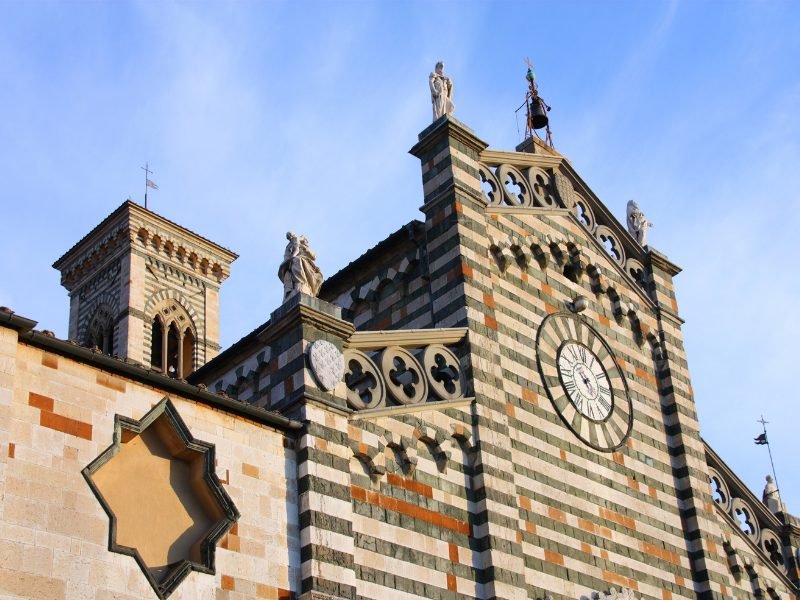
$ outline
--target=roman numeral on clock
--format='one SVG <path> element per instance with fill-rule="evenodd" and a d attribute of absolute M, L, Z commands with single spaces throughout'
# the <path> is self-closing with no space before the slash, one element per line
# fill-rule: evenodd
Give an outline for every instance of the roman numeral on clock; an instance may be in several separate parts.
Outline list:
<path fill-rule="evenodd" d="M 587 363 L 587 351 L 585 347 L 581 346 L 578 347 L 579 360 L 585 364 Z"/>

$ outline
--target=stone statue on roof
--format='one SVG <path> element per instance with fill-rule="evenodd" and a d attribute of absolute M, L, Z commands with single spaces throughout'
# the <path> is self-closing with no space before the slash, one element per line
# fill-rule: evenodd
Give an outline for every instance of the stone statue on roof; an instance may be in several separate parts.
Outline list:
<path fill-rule="evenodd" d="M 779 491 L 773 479 L 772 475 L 766 475 L 766 484 L 762 496 L 762 500 L 769 510 L 774 513 L 781 512 L 785 512 L 785 507 L 781 499 Z"/>
<path fill-rule="evenodd" d="M 643 247 L 647 246 L 647 228 L 652 227 L 652 223 L 647 220 L 637 204 L 634 200 L 630 200 L 627 204 L 627 216 L 626 221 L 628 230 L 632 237 Z"/>
<path fill-rule="evenodd" d="M 444 63 L 440 61 L 435 64 L 435 70 L 429 75 L 429 83 L 431 94 L 433 117 L 433 122 L 445 114 L 452 114 L 454 110 L 454 104 L 452 100 L 453 84 L 451 79 L 443 74 L 444 67 Z"/>
<path fill-rule="evenodd" d="M 286 236 L 288 241 L 285 251 L 283 261 L 279 267 L 278 276 L 284 283 L 284 301 L 299 291 L 311 296 L 317 296 L 323 280 L 323 274 L 315 263 L 316 255 L 310 248 L 308 240 L 303 236 L 298 236 L 291 232 L 287 232 Z"/>

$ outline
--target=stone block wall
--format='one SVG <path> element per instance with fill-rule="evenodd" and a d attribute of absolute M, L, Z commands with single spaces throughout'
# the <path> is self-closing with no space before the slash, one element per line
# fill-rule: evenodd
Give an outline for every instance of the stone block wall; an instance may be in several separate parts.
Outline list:
<path fill-rule="evenodd" d="M 520 520 L 530 525 L 519 533 L 525 578 L 530 594 L 575 598 L 612 586 L 628 588 L 645 597 L 694 596 L 693 582 L 678 505 L 676 486 L 662 412 L 652 346 L 645 333 L 658 328 L 653 310 L 646 307 L 647 300 L 612 266 L 604 251 L 583 236 L 580 225 L 567 215 L 506 215 L 500 210 L 489 216 L 489 235 L 498 238 L 515 230 L 538 240 L 547 265 L 510 266 L 505 272 L 491 264 L 493 330 L 499 345 L 502 384 L 491 399 L 507 413 L 510 449 L 514 457 L 514 484 Z M 566 310 L 564 302 L 579 295 L 589 297 L 589 306 L 582 316 L 611 346 L 628 383 L 634 409 L 634 428 L 626 444 L 613 452 L 599 452 L 585 445 L 565 426 L 555 412 L 536 367 L 536 335 L 541 322 L 549 314 Z M 566 276 L 558 253 L 568 254 L 568 243 L 587 265 L 602 266 L 605 288 L 602 294 L 588 272 L 574 279 Z M 634 317 L 618 308 L 620 300 L 608 291 L 641 305 Z"/>
<path fill-rule="evenodd" d="M 419 410 L 404 415 L 367 417 L 350 420 L 348 435 L 352 451 L 349 462 L 355 573 L 357 581 L 357 598 L 437 598 L 449 600 L 484 597 L 476 566 L 479 560 L 473 538 L 473 529 L 481 525 L 473 519 L 471 487 L 472 477 L 471 410 L 468 403 L 463 407 L 440 410 Z M 386 471 L 375 470 L 376 464 L 381 465 Z"/>
<path fill-rule="evenodd" d="M 324 284 L 320 293 L 320 297 L 342 308 L 344 318 L 352 322 L 358 331 L 372 330 L 427 328 L 433 326 L 430 296 L 428 262 L 423 225 L 414 220 L 402 228 L 343 270 L 341 277 L 335 276 Z"/>

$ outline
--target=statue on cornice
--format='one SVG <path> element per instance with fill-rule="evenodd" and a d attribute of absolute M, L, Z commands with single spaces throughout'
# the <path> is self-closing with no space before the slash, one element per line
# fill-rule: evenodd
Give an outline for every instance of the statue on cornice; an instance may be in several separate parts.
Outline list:
<path fill-rule="evenodd" d="M 443 74 L 444 67 L 444 63 L 440 61 L 435 64 L 435 70 L 429 76 L 433 116 L 433 122 L 445 114 L 452 114 L 454 110 L 454 103 L 452 102 L 453 84 L 451 79 Z"/>
<path fill-rule="evenodd" d="M 647 220 L 637 204 L 633 199 L 627 202 L 627 228 L 632 237 L 643 247 L 647 246 L 647 228 L 652 227 L 652 223 Z"/>
<path fill-rule="evenodd" d="M 323 280 L 323 274 L 315 263 L 316 255 L 310 248 L 308 240 L 303 236 L 298 236 L 289 231 L 286 235 L 288 242 L 284 255 L 284 259 L 279 268 L 278 276 L 284 283 L 284 301 L 297 292 L 301 292 L 311 296 L 317 296 Z"/>
<path fill-rule="evenodd" d="M 772 513 L 785 512 L 785 507 L 781 499 L 781 497 L 772 475 L 766 475 L 766 484 L 762 494 L 762 501 Z"/>

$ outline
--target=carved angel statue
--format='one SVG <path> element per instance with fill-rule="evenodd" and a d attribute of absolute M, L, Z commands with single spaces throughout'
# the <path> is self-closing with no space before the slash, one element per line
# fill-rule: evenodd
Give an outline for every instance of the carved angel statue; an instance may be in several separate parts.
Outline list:
<path fill-rule="evenodd" d="M 433 115 L 433 122 L 445 114 L 452 114 L 454 110 L 454 104 L 452 100 L 453 84 L 451 79 L 443 74 L 444 67 L 444 63 L 440 61 L 435 64 L 435 71 L 430 74 L 429 78 Z"/>
<path fill-rule="evenodd" d="M 630 200 L 627 204 L 627 227 L 629 232 L 639 244 L 643 247 L 647 245 L 647 228 L 652 227 L 652 223 L 647 220 L 637 204 L 634 200 Z"/>
<path fill-rule="evenodd" d="M 323 274 L 315 263 L 316 255 L 310 248 L 308 240 L 303 236 L 297 236 L 289 231 L 286 235 L 288 242 L 284 255 L 284 259 L 279 268 L 278 277 L 284 282 L 284 301 L 295 293 L 300 292 L 313 296 L 317 296 L 323 280 Z"/>

